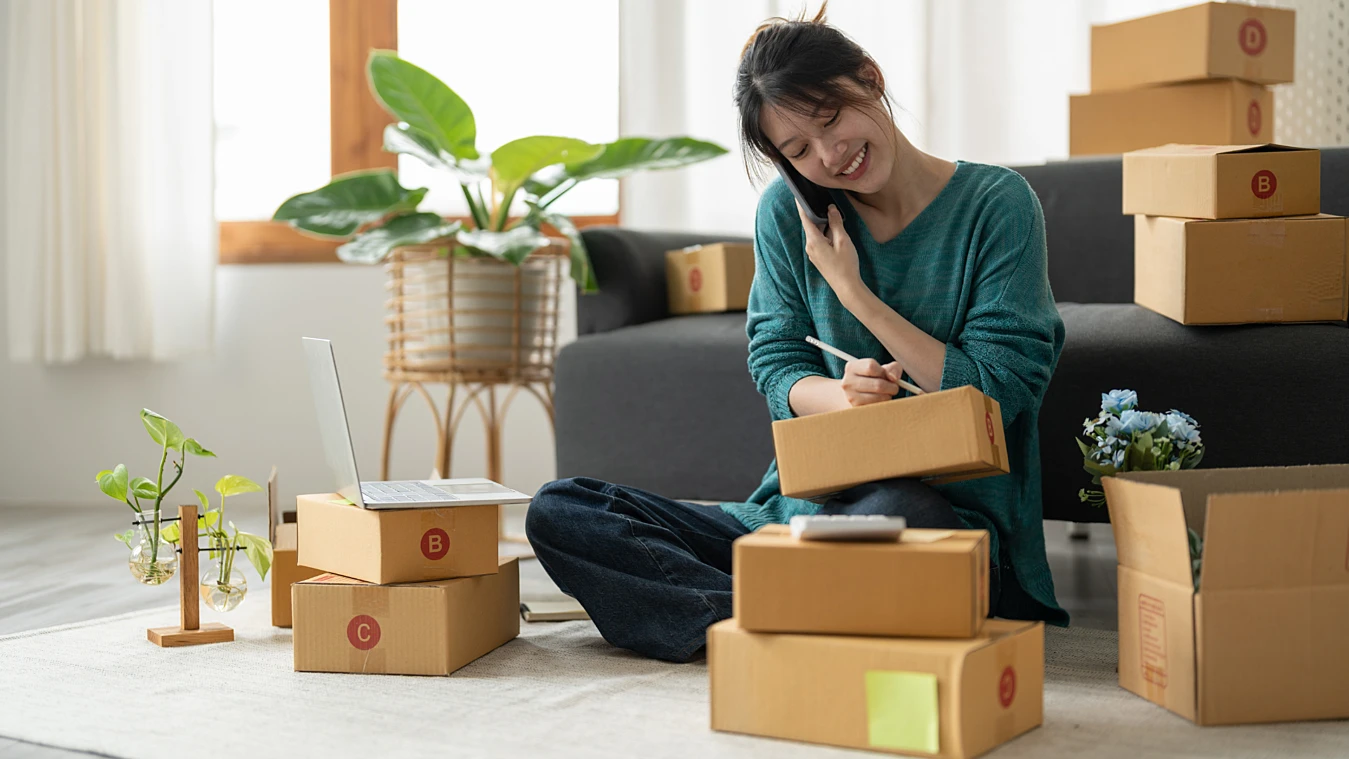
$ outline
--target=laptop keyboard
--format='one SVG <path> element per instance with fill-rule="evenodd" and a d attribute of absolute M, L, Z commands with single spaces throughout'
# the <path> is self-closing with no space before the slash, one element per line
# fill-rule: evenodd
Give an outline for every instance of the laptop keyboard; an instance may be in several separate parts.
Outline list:
<path fill-rule="evenodd" d="M 410 503 L 448 501 L 456 500 L 456 497 L 442 490 L 419 481 L 405 481 L 403 482 L 363 482 L 360 486 L 363 499 L 369 502 L 380 503 L 406 502 Z"/>

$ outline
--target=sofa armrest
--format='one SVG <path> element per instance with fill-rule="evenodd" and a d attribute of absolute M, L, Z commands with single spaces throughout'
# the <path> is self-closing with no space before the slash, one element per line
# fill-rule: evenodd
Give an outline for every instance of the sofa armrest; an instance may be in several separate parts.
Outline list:
<path fill-rule="evenodd" d="M 644 231 L 614 227 L 592 227 L 582 231 L 599 288 L 599 293 L 577 296 L 578 335 L 585 335 L 658 320 L 669 317 L 665 273 L 665 252 L 694 245 L 721 242 L 749 242 L 748 238 L 716 234 Z"/>

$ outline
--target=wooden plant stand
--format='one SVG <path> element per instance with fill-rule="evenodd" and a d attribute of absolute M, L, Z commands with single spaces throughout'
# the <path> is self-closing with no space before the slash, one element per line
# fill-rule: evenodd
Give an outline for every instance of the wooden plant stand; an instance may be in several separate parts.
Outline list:
<path fill-rule="evenodd" d="M 197 505 L 179 505 L 180 537 L 178 550 L 181 554 L 179 571 L 180 583 L 180 624 L 175 627 L 148 628 L 147 635 L 149 641 L 161 647 L 176 647 L 234 641 L 234 629 L 219 623 L 200 624 L 199 615 L 200 594 L 199 585 L 199 555 L 197 525 Z"/>

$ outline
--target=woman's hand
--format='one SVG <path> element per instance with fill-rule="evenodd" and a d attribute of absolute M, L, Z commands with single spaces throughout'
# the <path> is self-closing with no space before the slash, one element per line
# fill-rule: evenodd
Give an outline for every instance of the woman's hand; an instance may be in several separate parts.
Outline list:
<path fill-rule="evenodd" d="M 841 301 L 864 285 L 860 277 L 857 250 L 844 229 L 842 217 L 836 206 L 831 203 L 828 213 L 828 236 L 821 232 L 805 215 L 798 201 L 797 206 L 806 236 L 806 251 L 810 260 L 821 273 Z"/>
<path fill-rule="evenodd" d="M 872 359 L 866 358 L 846 363 L 843 379 L 839 380 L 848 404 L 853 407 L 890 400 L 900 391 L 896 381 L 903 376 L 903 369 L 897 360 L 883 365 Z"/>

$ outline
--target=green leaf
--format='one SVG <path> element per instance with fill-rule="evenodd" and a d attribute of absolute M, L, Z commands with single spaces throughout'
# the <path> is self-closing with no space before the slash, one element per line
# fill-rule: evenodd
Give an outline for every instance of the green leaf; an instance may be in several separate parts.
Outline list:
<path fill-rule="evenodd" d="M 181 532 L 178 522 L 174 522 L 169 524 L 161 529 L 161 538 L 167 542 L 175 545 L 180 542 Z"/>
<path fill-rule="evenodd" d="M 194 489 L 193 491 L 197 496 L 202 508 L 203 513 L 209 512 L 209 502 L 207 496 L 201 490 Z"/>
<path fill-rule="evenodd" d="M 124 465 L 118 464 L 114 470 L 103 470 L 97 476 L 97 481 L 102 492 L 115 500 L 123 502 L 127 501 L 128 485 L 128 472 Z"/>
<path fill-rule="evenodd" d="M 600 154 L 604 149 L 604 145 L 596 145 L 572 138 L 553 136 L 530 136 L 511 141 L 493 151 L 490 175 L 494 190 L 506 198 L 511 197 L 531 175 L 550 165 L 582 163 Z"/>
<path fill-rule="evenodd" d="M 549 245 L 549 239 L 535 228 L 525 225 L 520 225 L 504 232 L 485 230 L 461 230 L 455 235 L 458 242 L 490 256 L 518 265 L 535 251 Z"/>
<path fill-rule="evenodd" d="M 570 242 L 569 256 L 571 265 L 570 274 L 573 280 L 582 287 L 582 292 L 587 294 L 598 292 L 598 287 L 583 238 L 573 222 L 565 215 L 540 208 L 530 201 L 531 212 L 543 221 L 556 227 Z"/>
<path fill-rule="evenodd" d="M 195 439 L 188 438 L 183 441 L 183 450 L 187 453 L 201 457 L 215 457 L 215 454 L 201 446 Z"/>
<path fill-rule="evenodd" d="M 548 167 L 539 171 L 526 182 L 525 190 L 536 196 L 543 196 L 569 179 L 579 181 L 595 178 L 618 178 L 638 171 L 676 168 L 708 160 L 727 153 L 726 149 L 714 143 L 702 141 L 685 136 L 662 139 L 634 137 L 620 139 L 602 146 L 604 150 L 596 157 L 580 163 Z"/>
<path fill-rule="evenodd" d="M 264 538 L 248 533 L 237 533 L 236 538 L 239 545 L 243 546 L 245 554 L 261 579 L 265 579 L 272 562 L 273 557 L 271 544 Z"/>
<path fill-rule="evenodd" d="M 360 235 L 337 249 L 338 257 L 345 262 L 369 264 L 377 263 L 384 259 L 390 251 L 399 246 L 423 244 L 454 235 L 463 226 L 458 222 L 448 224 L 436 213 L 415 213 L 394 218 L 382 226 Z"/>
<path fill-rule="evenodd" d="M 285 201 L 274 214 L 273 221 L 289 221 L 293 227 L 320 236 L 346 238 L 356 232 L 361 226 L 378 221 L 391 214 L 413 211 L 427 193 L 427 188 L 411 189 L 402 187 L 392 169 L 345 173 L 317 190 L 296 195 Z"/>
<path fill-rule="evenodd" d="M 215 488 L 217 492 L 226 497 L 244 493 L 257 492 L 262 490 L 261 486 L 246 477 L 235 475 L 226 475 L 217 482 Z"/>
<path fill-rule="evenodd" d="M 144 477 L 136 477 L 130 481 L 130 490 L 137 498 L 148 499 L 153 499 L 157 497 L 159 493 L 156 483 Z"/>
<path fill-rule="evenodd" d="M 450 153 L 439 148 L 434 139 L 422 131 L 406 123 L 388 124 L 384 131 L 383 149 L 387 152 L 409 155 L 421 161 L 429 167 L 446 171 L 454 175 L 461 184 L 471 184 L 479 182 L 487 178 L 491 161 L 484 159 L 459 158 Z"/>
<path fill-rule="evenodd" d="M 130 546 L 132 541 L 135 537 L 135 529 L 129 529 L 122 533 L 114 534 L 115 539 L 129 546 Z"/>
<path fill-rule="evenodd" d="M 164 417 L 148 409 L 142 409 L 141 416 L 143 424 L 155 443 L 172 448 L 177 448 L 181 446 L 185 439 L 182 432 L 177 425 Z"/>
<path fill-rule="evenodd" d="M 1085 456 L 1089 456 L 1093 448 L 1080 439 L 1075 439 L 1084 457 Z"/>
<path fill-rule="evenodd" d="M 373 93 L 388 112 L 423 133 L 438 148 L 460 159 L 475 159 L 479 157 L 475 147 L 476 125 L 472 110 L 455 92 L 432 74 L 398 57 L 396 51 L 372 50 L 367 65 L 367 77 Z"/>

